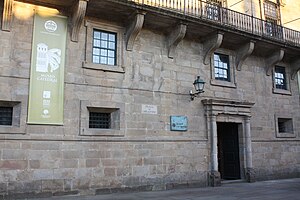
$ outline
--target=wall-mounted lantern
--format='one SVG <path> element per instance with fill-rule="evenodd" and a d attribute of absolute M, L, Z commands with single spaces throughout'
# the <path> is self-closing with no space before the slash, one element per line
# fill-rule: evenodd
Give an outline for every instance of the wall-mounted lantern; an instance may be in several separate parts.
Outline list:
<path fill-rule="evenodd" d="M 192 89 L 191 91 L 190 89 L 190 94 L 192 102 L 196 96 L 199 96 L 197 95 L 204 92 L 204 89 L 205 81 L 204 81 L 199 77 L 201 76 L 197 76 L 197 78 L 194 82 L 193 84 L 196 92 L 194 94 Z"/>

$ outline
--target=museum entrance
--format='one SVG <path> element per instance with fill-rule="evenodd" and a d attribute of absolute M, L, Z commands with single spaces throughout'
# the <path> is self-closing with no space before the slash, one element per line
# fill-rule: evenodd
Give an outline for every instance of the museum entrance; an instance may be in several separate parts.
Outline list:
<path fill-rule="evenodd" d="M 222 181 L 223 180 L 234 180 L 239 179 L 241 178 L 240 167 L 239 144 L 238 128 L 238 124 L 236 123 L 227 123 L 219 122 L 217 123 L 218 153 L 218 170 L 220 173 Z"/>

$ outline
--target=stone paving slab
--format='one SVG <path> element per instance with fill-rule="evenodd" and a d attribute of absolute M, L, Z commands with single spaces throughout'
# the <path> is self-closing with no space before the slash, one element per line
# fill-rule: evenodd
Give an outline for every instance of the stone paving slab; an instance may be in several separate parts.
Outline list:
<path fill-rule="evenodd" d="M 291 179 L 277 180 L 267 181 L 252 183 L 245 183 L 241 182 L 233 183 L 228 183 L 224 184 L 220 187 L 192 188 L 186 189 L 182 189 L 163 191 L 142 192 L 134 193 L 118 193 L 102 195 L 92 196 L 64 196 L 48 198 L 30 199 L 31 200 L 213 200 L 217 199 L 226 200 L 245 200 L 243 199 L 252 200 L 300 200 L 300 178 Z"/>

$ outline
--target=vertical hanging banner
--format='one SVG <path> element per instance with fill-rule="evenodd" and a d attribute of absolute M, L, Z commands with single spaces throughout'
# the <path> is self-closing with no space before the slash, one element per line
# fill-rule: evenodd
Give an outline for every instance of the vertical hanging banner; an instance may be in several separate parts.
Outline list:
<path fill-rule="evenodd" d="M 63 123 L 64 76 L 65 54 L 67 30 L 67 18 L 62 16 L 54 15 L 48 15 L 36 12 L 34 19 L 34 26 L 32 48 L 31 66 L 30 85 L 29 95 L 28 116 L 28 124 L 45 124 L 62 125 Z"/>

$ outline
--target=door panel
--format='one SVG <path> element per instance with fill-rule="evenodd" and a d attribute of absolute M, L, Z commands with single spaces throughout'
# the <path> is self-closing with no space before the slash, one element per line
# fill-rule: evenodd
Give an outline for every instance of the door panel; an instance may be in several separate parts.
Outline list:
<path fill-rule="evenodd" d="M 217 123 L 218 135 L 218 153 L 219 171 L 221 174 L 221 178 L 224 179 L 232 180 L 236 179 L 240 179 L 240 164 L 239 153 L 238 132 L 238 124 L 232 123 Z"/>

